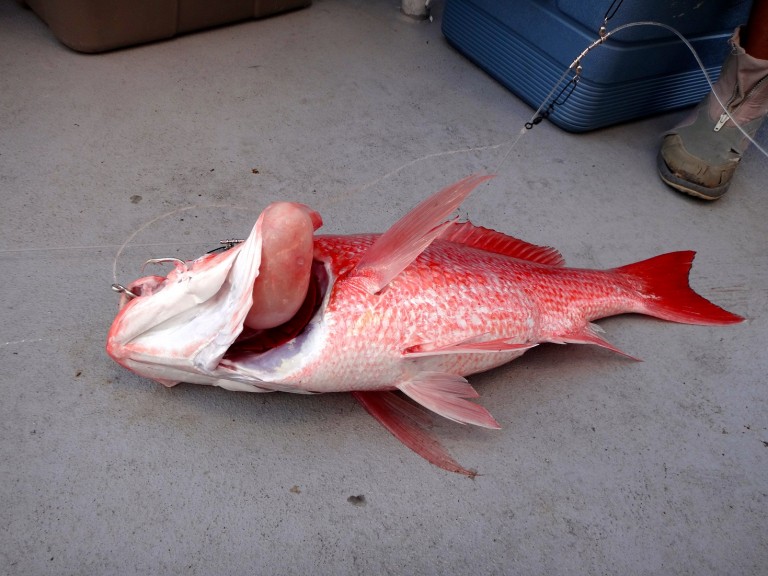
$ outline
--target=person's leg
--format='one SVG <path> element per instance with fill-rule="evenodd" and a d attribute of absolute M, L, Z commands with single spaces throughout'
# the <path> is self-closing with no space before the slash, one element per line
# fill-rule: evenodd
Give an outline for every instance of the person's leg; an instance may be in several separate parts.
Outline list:
<path fill-rule="evenodd" d="M 768 0 L 755 0 L 752 6 L 749 20 L 745 31 L 744 43 L 743 45 L 746 53 L 756 58 L 768 60 Z"/>
<path fill-rule="evenodd" d="M 734 173 L 749 141 L 723 111 L 711 92 L 682 123 L 665 134 L 657 161 L 659 172 L 663 181 L 680 192 L 708 200 L 718 199 L 728 190 Z M 755 0 L 748 24 L 735 32 L 731 40 L 732 50 L 726 59 L 713 91 L 727 108 L 730 115 L 752 138 L 768 114 L 768 0 Z"/>

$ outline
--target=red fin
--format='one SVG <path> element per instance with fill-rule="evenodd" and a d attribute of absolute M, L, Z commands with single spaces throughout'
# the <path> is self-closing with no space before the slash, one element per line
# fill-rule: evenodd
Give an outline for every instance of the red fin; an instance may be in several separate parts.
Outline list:
<path fill-rule="evenodd" d="M 611 344 L 600 336 L 598 333 L 604 330 L 595 324 L 589 323 L 580 331 L 565 335 L 556 339 L 549 340 L 550 342 L 557 343 L 588 344 L 596 345 L 607 349 L 636 361 L 640 361 L 639 359 L 630 355 Z"/>
<path fill-rule="evenodd" d="M 454 421 L 494 429 L 500 429 L 499 425 L 488 411 L 480 405 L 470 402 L 464 398 L 478 398 L 478 394 L 464 378 L 458 375 L 438 372 L 421 372 L 410 380 L 396 385 L 400 390 L 416 402 L 438 414 Z"/>
<path fill-rule="evenodd" d="M 670 321 L 690 324 L 707 325 L 723 325 L 741 322 L 743 318 L 727 311 L 713 304 L 692 290 L 689 285 L 688 278 L 695 252 L 691 251 L 685 251 L 665 254 L 615 269 L 619 273 L 640 284 L 639 292 L 645 297 L 643 313 Z"/>
<path fill-rule="evenodd" d="M 452 223 L 444 229 L 438 237 L 438 239 L 462 244 L 474 248 L 536 263 L 553 266 L 563 266 L 565 262 L 561 254 L 554 248 L 532 244 L 524 241 L 487 228 L 476 226 L 469 222 L 462 223 Z"/>
<path fill-rule="evenodd" d="M 487 353 L 507 351 L 525 351 L 538 345 L 535 343 L 519 343 L 509 342 L 507 337 L 483 342 L 461 342 L 444 346 L 439 346 L 432 343 L 425 343 L 409 347 L 403 352 L 403 356 L 408 357 L 420 357 L 446 354 L 467 353 Z"/>
<path fill-rule="evenodd" d="M 392 392 L 372 392 L 354 391 L 353 395 L 373 417 L 377 419 L 385 428 L 410 449 L 431 463 L 445 470 L 474 477 L 477 473 L 461 466 L 450 456 L 440 444 L 425 428 L 431 424 L 431 419 L 427 413 Z"/>
<path fill-rule="evenodd" d="M 379 291 L 416 259 L 443 230 L 445 220 L 477 186 L 493 177 L 489 175 L 472 175 L 445 188 L 423 201 L 378 238 L 365 253 L 356 266 L 350 278 L 354 278 L 368 293 L 375 293 Z"/>

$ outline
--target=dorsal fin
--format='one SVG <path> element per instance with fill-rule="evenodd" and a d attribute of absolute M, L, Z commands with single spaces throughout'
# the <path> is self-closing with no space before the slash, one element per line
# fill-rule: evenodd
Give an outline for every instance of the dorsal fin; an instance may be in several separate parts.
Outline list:
<path fill-rule="evenodd" d="M 565 262 L 561 254 L 554 248 L 532 244 L 524 241 L 487 228 L 476 226 L 469 222 L 459 223 L 455 222 L 444 228 L 437 239 L 462 244 L 474 248 L 536 263 L 553 266 L 563 266 Z"/>
<path fill-rule="evenodd" d="M 471 175 L 439 191 L 422 202 L 409 212 L 378 238 L 363 255 L 350 276 L 365 290 L 372 294 L 378 292 L 417 258 L 431 243 L 449 223 L 444 221 L 478 185 L 494 177 L 490 175 Z"/>

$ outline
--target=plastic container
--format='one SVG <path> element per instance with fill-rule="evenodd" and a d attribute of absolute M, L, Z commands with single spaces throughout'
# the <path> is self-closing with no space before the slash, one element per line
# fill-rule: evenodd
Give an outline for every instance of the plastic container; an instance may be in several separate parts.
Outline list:
<path fill-rule="evenodd" d="M 280 12 L 308 6 L 312 0 L 69 0 L 26 0 L 27 5 L 43 20 L 62 43 L 76 51 L 94 53 L 167 38 L 201 29 L 248 19 L 264 17 Z"/>
<path fill-rule="evenodd" d="M 447 41 L 535 109 L 539 107 L 563 73 L 583 50 L 597 39 L 609 1 L 597 3 L 576 0 L 446 0 L 442 28 Z M 581 132 L 695 104 L 709 91 L 709 86 L 690 52 L 674 33 L 656 26 L 639 26 L 619 31 L 582 58 L 581 80 L 564 104 L 555 107 L 549 120 L 568 131 Z M 692 43 L 713 81 L 717 78 L 724 58 L 729 50 L 728 40 L 735 27 L 746 22 L 751 2 L 722 0 L 677 0 L 656 0 L 647 2 L 624 3 L 608 24 L 608 31 L 626 22 L 653 20 L 674 27 Z"/>

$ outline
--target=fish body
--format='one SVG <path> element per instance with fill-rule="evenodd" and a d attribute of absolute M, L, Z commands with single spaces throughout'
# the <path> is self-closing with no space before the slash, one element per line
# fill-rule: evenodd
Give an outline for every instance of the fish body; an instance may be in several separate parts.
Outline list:
<path fill-rule="evenodd" d="M 332 286 L 316 326 L 292 343 L 301 348 L 291 365 L 268 362 L 270 355 L 284 359 L 284 350 L 275 350 L 257 357 L 248 354 L 225 358 L 224 367 L 234 373 L 250 373 L 262 383 L 273 381 L 299 392 L 347 392 L 355 390 L 386 390 L 422 371 L 442 372 L 465 376 L 504 364 L 540 342 L 560 342 L 574 338 L 594 319 L 626 312 L 642 312 L 644 304 L 637 280 L 621 272 L 586 270 L 540 264 L 437 239 L 380 293 L 372 294 L 361 289 L 349 273 L 378 236 L 317 236 L 315 243 L 315 261 L 324 263 Z M 496 343 L 500 350 L 479 350 L 473 353 L 470 345 L 485 342 Z M 505 343 L 516 345 L 505 351 Z"/>
<path fill-rule="evenodd" d="M 350 392 L 401 441 L 438 466 L 467 474 L 420 425 L 422 417 L 413 404 L 392 393 L 398 390 L 420 405 L 457 422 L 497 428 L 498 424 L 486 409 L 469 399 L 479 396 L 464 377 L 507 363 L 536 345 L 547 342 L 596 344 L 621 353 L 601 337 L 593 320 L 622 313 L 640 313 L 672 321 L 709 325 L 737 323 L 741 318 L 714 305 L 688 288 L 688 276 L 694 252 L 675 252 L 611 270 L 568 268 L 556 250 L 531 244 L 469 223 L 443 221 L 485 177 L 475 175 L 448 187 L 422 203 L 384 234 L 315 235 L 311 282 L 304 304 L 291 321 L 271 330 L 248 330 L 242 323 L 251 306 L 250 291 L 259 271 L 261 218 L 247 240 L 224 253 L 181 264 L 166 277 L 142 278 L 128 287 L 139 296 L 124 303 L 108 335 L 107 351 L 121 365 L 169 386 L 181 381 L 222 386 L 233 390 L 311 393 Z"/>

